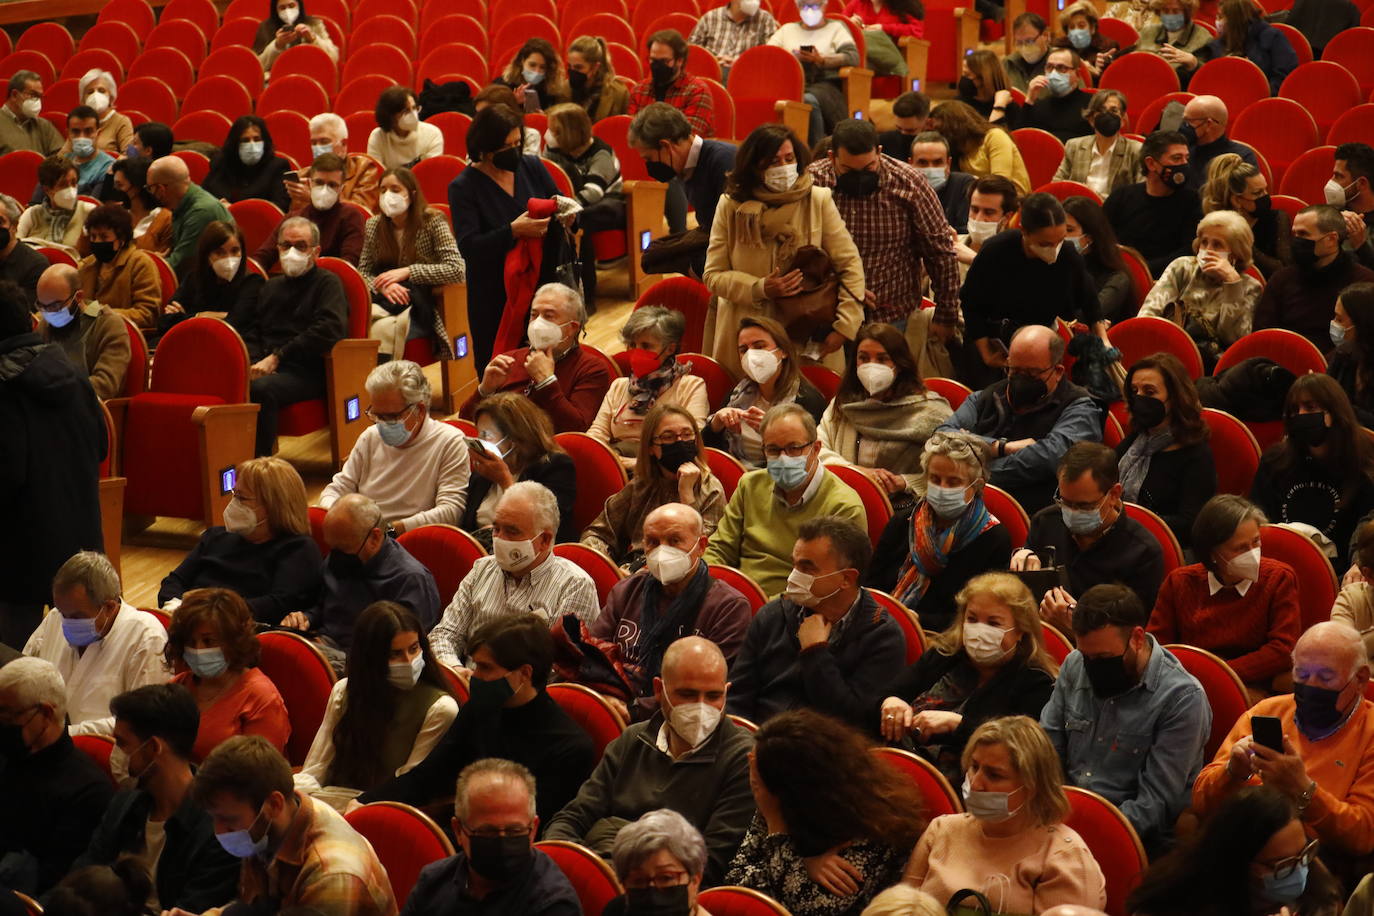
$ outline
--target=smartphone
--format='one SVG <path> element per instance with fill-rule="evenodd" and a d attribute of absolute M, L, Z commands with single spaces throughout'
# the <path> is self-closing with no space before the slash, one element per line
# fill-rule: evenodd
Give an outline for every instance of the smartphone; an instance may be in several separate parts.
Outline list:
<path fill-rule="evenodd" d="M 813 45 L 801 45 L 800 50 L 804 52 L 813 53 L 816 51 L 816 47 Z"/>
<path fill-rule="evenodd" d="M 1283 734 L 1280 719 L 1272 716 L 1251 716 L 1252 735 L 1255 742 L 1279 753 L 1283 753 Z"/>
<path fill-rule="evenodd" d="M 541 110 L 537 91 L 531 88 L 524 89 L 524 108 L 527 113 L 533 113 Z"/>
<path fill-rule="evenodd" d="M 299 182 L 300 180 L 299 172 L 296 170 L 289 170 L 283 174 L 284 180 L 288 182 Z"/>

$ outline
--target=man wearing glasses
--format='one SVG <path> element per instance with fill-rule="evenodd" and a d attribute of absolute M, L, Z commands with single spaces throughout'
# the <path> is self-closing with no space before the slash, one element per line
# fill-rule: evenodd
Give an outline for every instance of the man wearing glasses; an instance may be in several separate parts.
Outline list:
<path fill-rule="evenodd" d="M 20 70 L 11 77 L 8 84 L 8 95 L 0 121 L 0 155 L 19 150 L 35 151 L 46 157 L 55 155 L 63 145 L 64 139 L 52 123 L 40 116 L 43 109 L 43 87 L 41 77 L 32 71 Z"/>
<path fill-rule="evenodd" d="M 582 910 L 577 895 L 559 867 L 545 853 L 533 847 L 540 821 L 535 808 L 536 779 L 524 766 L 509 760 L 489 757 L 469 765 L 459 775 L 454 799 L 455 815 L 451 824 L 460 850 L 452 856 L 424 867 L 401 913 L 406 914 L 474 913 L 500 913 L 509 916 L 580 916 Z"/>
<path fill-rule="evenodd" d="M 306 201 L 294 205 L 289 216 L 303 216 L 318 227 L 320 234 L 321 256 L 337 257 L 357 266 L 363 250 L 367 217 L 360 207 L 349 205 L 342 197 L 347 165 L 343 158 L 331 152 L 318 156 L 311 165 L 309 175 L 302 186 L 306 189 Z M 269 271 L 279 262 L 275 238 L 269 237 L 252 256 L 264 270 Z"/>
<path fill-rule="evenodd" d="M 1023 126 L 1043 129 L 1053 134 L 1062 142 L 1092 133 L 1092 126 L 1082 117 L 1092 96 L 1083 90 L 1079 70 L 1082 61 L 1072 48 L 1056 48 L 1048 53 L 1044 72 L 1031 80 L 1027 94 L 1028 105 L 1024 110 Z"/>
<path fill-rule="evenodd" d="M 1236 153 L 1245 163 L 1257 165 L 1255 153 L 1250 146 L 1231 140 L 1226 134 L 1229 118 L 1228 110 L 1223 100 L 1216 96 L 1200 95 L 1188 101 L 1184 111 L 1180 131 L 1188 141 L 1189 153 L 1187 168 L 1187 187 L 1199 191 L 1206 180 L 1209 165 L 1216 157 L 1228 153 Z"/>
<path fill-rule="evenodd" d="M 1308 836 L 1320 842 L 1323 860 L 1339 874 L 1350 871 L 1342 866 L 1374 849 L 1374 704 L 1363 700 L 1370 677 L 1370 663 L 1359 632 L 1344 623 L 1322 622 L 1309 628 L 1293 648 L 1293 692 L 1265 699 L 1240 716 L 1211 762 L 1201 770 L 1193 789 L 1192 806 L 1200 818 L 1209 815 L 1232 793 L 1247 785 L 1263 784 L 1289 796 L 1295 804 Z M 1261 744 L 1251 729 L 1255 717 L 1277 717 L 1282 731 L 1282 749 Z"/>

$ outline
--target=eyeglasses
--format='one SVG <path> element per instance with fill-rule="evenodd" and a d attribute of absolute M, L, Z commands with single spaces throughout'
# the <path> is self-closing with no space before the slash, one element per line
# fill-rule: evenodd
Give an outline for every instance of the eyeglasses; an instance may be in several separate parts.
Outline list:
<path fill-rule="evenodd" d="M 472 829 L 460 824 L 462 831 L 470 836 L 489 838 L 513 838 L 530 836 L 532 824 L 516 825 L 510 825 L 503 827 L 481 827 Z"/>
<path fill-rule="evenodd" d="M 293 248 L 297 251 L 304 253 L 309 251 L 312 246 L 310 242 L 302 240 L 294 243 L 280 242 L 276 245 L 279 251 L 284 252 Z"/>
<path fill-rule="evenodd" d="M 382 413 L 376 412 L 370 405 L 365 411 L 366 415 L 375 422 L 388 423 L 393 423 L 404 419 L 419 404 L 413 403 L 406 406 L 402 411 L 395 413 Z"/>
<path fill-rule="evenodd" d="M 1073 511 L 1086 511 L 1088 512 L 1096 510 L 1105 502 L 1108 494 L 1104 494 L 1100 499 L 1088 503 L 1072 502 L 1063 499 L 1057 488 L 1052 501 L 1061 508 Z"/>
<path fill-rule="evenodd" d="M 1063 74 L 1069 74 L 1075 72 L 1075 68 L 1070 65 L 1062 64 L 1057 65 L 1051 64 L 1047 64 L 1044 69 L 1047 71 Z"/>
<path fill-rule="evenodd" d="M 1275 879 L 1281 880 L 1290 876 L 1300 867 L 1309 865 L 1316 856 L 1318 845 L 1318 839 L 1310 840 L 1299 854 L 1281 859 L 1271 865 Z"/>
<path fill-rule="evenodd" d="M 628 889 L 642 889 L 646 888 L 665 889 L 688 883 L 689 875 L 684 871 L 675 871 L 673 872 L 663 872 L 645 880 L 633 879 L 626 881 L 624 886 Z"/>
<path fill-rule="evenodd" d="M 76 296 L 75 292 L 66 299 L 57 302 L 43 303 L 38 303 L 40 310 L 46 312 L 60 312 L 70 307 Z"/>
<path fill-rule="evenodd" d="M 1043 368 L 1035 367 L 1022 367 L 1004 366 L 1003 370 L 1006 377 L 1042 378 L 1049 373 L 1056 367 L 1052 366 Z"/>
<path fill-rule="evenodd" d="M 691 431 L 684 431 L 678 434 L 668 433 L 654 436 L 651 441 L 657 445 L 663 446 L 672 444 L 676 442 L 685 442 L 695 440 L 696 434 Z"/>
<path fill-rule="evenodd" d="M 813 442 L 783 446 L 764 446 L 763 451 L 766 458 L 770 459 L 775 459 L 785 454 L 789 457 L 800 457 L 815 443 Z"/>

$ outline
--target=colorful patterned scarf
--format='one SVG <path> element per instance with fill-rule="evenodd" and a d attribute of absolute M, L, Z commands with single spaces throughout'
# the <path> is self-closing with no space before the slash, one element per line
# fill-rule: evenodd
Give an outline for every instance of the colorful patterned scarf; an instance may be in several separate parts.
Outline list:
<path fill-rule="evenodd" d="M 987 530 L 1001 522 L 987 510 L 980 493 L 967 507 L 957 521 L 942 533 L 934 528 L 937 517 L 926 501 L 922 500 L 912 517 L 911 546 L 910 554 L 899 575 L 895 595 L 907 608 L 915 609 L 926 593 L 934 576 L 938 575 L 946 566 L 950 555 L 961 550 Z"/>

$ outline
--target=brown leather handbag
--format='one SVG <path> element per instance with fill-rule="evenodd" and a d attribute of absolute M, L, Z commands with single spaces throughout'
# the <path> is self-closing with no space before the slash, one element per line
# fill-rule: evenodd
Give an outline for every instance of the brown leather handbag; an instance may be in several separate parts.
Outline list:
<path fill-rule="evenodd" d="M 803 290 L 797 293 L 772 300 L 778 312 L 778 317 L 792 339 L 799 343 L 824 339 L 832 329 L 837 317 L 840 288 L 842 284 L 827 252 L 817 246 L 807 245 L 798 249 L 783 274 L 798 270 L 803 274 Z"/>

